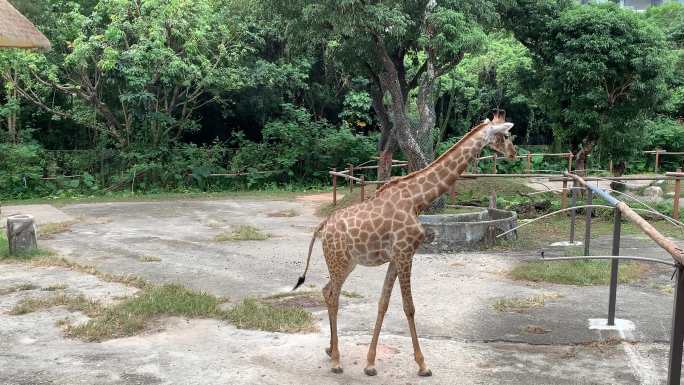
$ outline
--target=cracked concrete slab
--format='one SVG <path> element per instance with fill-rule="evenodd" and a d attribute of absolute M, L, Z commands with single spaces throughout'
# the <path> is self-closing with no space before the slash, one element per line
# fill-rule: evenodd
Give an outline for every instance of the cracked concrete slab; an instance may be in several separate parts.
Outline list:
<path fill-rule="evenodd" d="M 64 309 L 57 308 L 21 316 L 9 316 L 6 311 L 27 292 L 17 292 L 0 297 L 0 328 L 6 337 L 0 343 L 0 383 L 103 384 L 347 384 L 351 383 L 416 384 L 605 384 L 663 383 L 665 377 L 672 297 L 653 286 L 669 284 L 669 269 L 657 267 L 649 271 L 644 281 L 618 287 L 617 317 L 633 322 L 636 329 L 626 336 L 615 330 L 590 330 L 589 319 L 606 317 L 608 294 L 607 286 L 582 287 L 512 281 L 505 274 L 517 262 L 538 256 L 524 253 L 466 253 L 458 254 L 423 254 L 415 256 L 413 282 L 417 326 L 426 359 L 435 377 L 418 379 L 399 291 L 395 289 L 380 339 L 378 378 L 367 378 L 362 371 L 386 268 L 357 267 L 343 288 L 359 295 L 354 298 L 343 297 L 339 317 L 343 375 L 330 374 L 324 350 L 329 338 L 327 314 L 324 308 L 311 309 L 320 322 L 320 332 L 294 335 L 240 330 L 221 320 L 164 319 L 158 328 L 138 336 L 99 343 L 87 343 L 65 338 L 55 322 L 69 315 Z M 42 244 L 76 262 L 91 265 L 104 272 L 136 275 L 155 283 L 178 283 L 237 301 L 247 296 L 262 296 L 288 291 L 301 273 L 312 230 L 318 222 L 314 203 L 273 201 L 228 200 L 82 204 L 62 207 L 66 214 L 84 219 Z M 0 288 L 23 282 L 66 282 L 67 287 L 94 297 L 119 297 L 123 288 L 99 282 L 95 276 L 53 268 L 38 270 L 21 265 L 0 265 Z M 213 236 L 242 224 L 250 224 L 272 235 L 265 241 L 213 242 Z M 499 298 L 521 298 L 547 294 L 544 306 L 519 313 L 500 313 L 492 306 Z M 327 271 L 317 242 L 307 280 L 310 290 L 318 290 L 326 283 Z M 268 214 L 283 210 L 295 210 L 295 217 L 277 217 Z M 637 237 L 624 244 L 638 248 L 650 247 Z M 142 256 L 158 256 L 159 262 L 143 262 Z M 606 241 L 598 240 L 595 245 L 599 250 Z"/>

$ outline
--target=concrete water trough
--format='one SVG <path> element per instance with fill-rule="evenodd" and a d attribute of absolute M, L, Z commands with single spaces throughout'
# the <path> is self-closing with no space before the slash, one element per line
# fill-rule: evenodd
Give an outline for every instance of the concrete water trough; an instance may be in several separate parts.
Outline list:
<path fill-rule="evenodd" d="M 485 249 L 494 245 L 497 240 L 496 236 L 517 226 L 517 215 L 514 211 L 486 208 L 472 208 L 471 212 L 448 214 L 420 215 L 419 219 L 423 227 L 427 231 L 426 238 L 421 247 L 421 251 L 434 253 L 445 252 L 476 251 Z M 517 238 L 516 230 L 499 239 L 513 240 Z"/>

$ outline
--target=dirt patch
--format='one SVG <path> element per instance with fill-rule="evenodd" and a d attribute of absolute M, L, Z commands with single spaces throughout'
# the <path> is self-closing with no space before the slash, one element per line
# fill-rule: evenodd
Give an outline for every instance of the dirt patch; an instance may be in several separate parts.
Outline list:
<path fill-rule="evenodd" d="M 332 202 L 332 198 L 333 196 L 332 192 L 325 192 L 327 193 L 310 194 L 297 196 L 296 199 L 297 201 L 306 202 L 323 203 L 327 203 Z M 338 201 L 344 197 L 344 194 L 340 194 L 340 192 L 338 189 L 337 197 Z"/>

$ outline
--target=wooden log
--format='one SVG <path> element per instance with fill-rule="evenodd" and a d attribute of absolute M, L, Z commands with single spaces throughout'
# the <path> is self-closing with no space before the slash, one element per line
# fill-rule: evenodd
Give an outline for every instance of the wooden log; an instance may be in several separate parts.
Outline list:
<path fill-rule="evenodd" d="M 565 209 L 568 207 L 567 204 L 567 186 L 568 184 L 567 180 L 563 180 L 562 185 L 563 183 L 563 186 L 561 194 L 561 209 Z"/>
<path fill-rule="evenodd" d="M 37 242 L 36 229 L 33 216 L 27 215 L 15 215 L 7 218 L 7 237 L 9 245 L 9 254 L 13 256 L 29 252 L 37 248 Z"/>
<path fill-rule="evenodd" d="M 492 158 L 493 159 L 492 172 L 493 174 L 497 174 L 497 156 L 495 153 Z"/>
<path fill-rule="evenodd" d="M 365 177 L 362 175 L 360 179 L 361 179 L 360 184 L 360 196 L 361 202 L 364 202 L 365 198 Z"/>

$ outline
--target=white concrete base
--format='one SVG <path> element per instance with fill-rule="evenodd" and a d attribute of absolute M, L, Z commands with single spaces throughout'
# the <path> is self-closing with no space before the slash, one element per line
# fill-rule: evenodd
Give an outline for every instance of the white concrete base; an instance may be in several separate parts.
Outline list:
<path fill-rule="evenodd" d="M 606 330 L 629 331 L 634 330 L 635 326 L 633 322 L 628 320 L 615 318 L 615 325 L 611 326 L 607 325 L 607 319 L 589 319 L 589 330 Z"/>
<path fill-rule="evenodd" d="M 581 241 L 570 242 L 568 241 L 559 241 L 561 242 L 556 242 L 551 244 L 550 246 L 555 247 L 564 247 L 579 246 L 583 245 L 583 242 Z"/>

